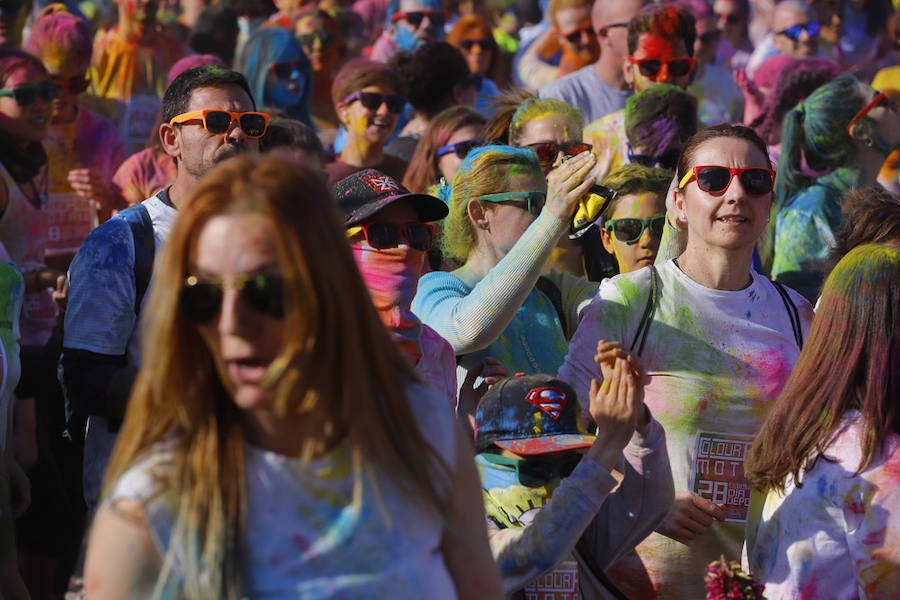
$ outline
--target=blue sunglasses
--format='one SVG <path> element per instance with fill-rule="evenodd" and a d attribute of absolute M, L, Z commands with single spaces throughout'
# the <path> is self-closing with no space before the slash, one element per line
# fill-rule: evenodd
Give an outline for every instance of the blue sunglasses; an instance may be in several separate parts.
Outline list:
<path fill-rule="evenodd" d="M 818 22 L 811 22 L 803 24 L 798 24 L 787 28 L 777 33 L 777 34 L 786 36 L 791 40 L 795 42 L 799 40 L 802 33 L 805 30 L 810 38 L 815 38 L 820 34 L 821 26 Z"/>

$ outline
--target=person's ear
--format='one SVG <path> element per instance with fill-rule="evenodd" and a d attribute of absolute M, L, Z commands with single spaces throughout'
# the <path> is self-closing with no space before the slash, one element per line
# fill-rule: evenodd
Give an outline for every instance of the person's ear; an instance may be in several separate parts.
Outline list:
<path fill-rule="evenodd" d="M 335 111 L 339 121 L 345 128 L 349 128 L 349 110 L 347 106 L 339 106 L 341 107 L 336 107 Z"/>
<path fill-rule="evenodd" d="M 176 159 L 181 158 L 182 151 L 181 146 L 182 137 L 180 127 L 167 123 L 161 123 L 159 130 L 159 136 L 163 150 L 169 155 Z"/>
<path fill-rule="evenodd" d="M 610 233 L 603 227 L 598 227 L 599 229 L 602 244 L 608 253 L 614 256 L 616 255 L 614 247 L 612 241 Z"/>
<path fill-rule="evenodd" d="M 673 203 L 676 213 L 676 219 L 683 224 L 686 222 L 685 216 L 686 212 L 684 193 L 677 188 L 673 192 Z"/>
<path fill-rule="evenodd" d="M 634 88 L 634 82 L 635 78 L 632 63 L 628 59 L 627 54 L 623 59 L 623 65 L 622 65 L 624 81 L 630 88 Z"/>
<path fill-rule="evenodd" d="M 871 147 L 873 144 L 873 140 L 876 134 L 875 127 L 875 122 L 871 119 L 867 117 L 863 117 L 850 128 L 850 137 L 857 143 Z"/>
<path fill-rule="evenodd" d="M 467 210 L 469 218 L 474 224 L 477 229 L 481 229 L 490 232 L 490 220 L 489 216 L 490 211 L 486 210 L 482 202 L 475 200 L 471 200 L 467 206 Z"/>

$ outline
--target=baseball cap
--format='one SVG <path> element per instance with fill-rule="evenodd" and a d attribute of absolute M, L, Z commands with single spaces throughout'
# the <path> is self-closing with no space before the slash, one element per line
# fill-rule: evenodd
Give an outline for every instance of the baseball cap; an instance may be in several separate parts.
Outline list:
<path fill-rule="evenodd" d="M 426 194 L 412 193 L 391 176 L 371 168 L 353 174 L 337 182 L 333 188 L 333 194 L 345 216 L 345 226 L 350 227 L 363 223 L 385 207 L 401 200 L 407 200 L 415 210 L 421 222 L 428 222 L 440 220 L 446 217 L 449 211 L 445 203 L 436 197 Z"/>
<path fill-rule="evenodd" d="M 571 386 L 555 377 L 544 374 L 520 375 L 502 380 L 490 388 L 482 398 L 476 411 L 476 452 L 481 453 L 493 444 L 520 455 L 536 455 L 585 448 L 592 445 L 597 436 L 586 434 L 579 426 L 577 396 Z"/>

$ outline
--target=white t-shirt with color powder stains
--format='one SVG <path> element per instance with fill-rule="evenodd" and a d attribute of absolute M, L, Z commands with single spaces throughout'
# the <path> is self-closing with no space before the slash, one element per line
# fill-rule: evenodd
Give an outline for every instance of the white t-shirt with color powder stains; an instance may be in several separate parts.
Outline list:
<path fill-rule="evenodd" d="M 456 598 L 456 590 L 440 550 L 444 530 L 441 515 L 399 488 L 384 472 L 368 463 L 360 474 L 352 468 L 350 447 L 345 440 L 328 455 L 304 465 L 298 460 L 247 445 L 245 472 L 248 496 L 244 542 L 246 550 L 244 595 L 249 598 L 424 598 L 440 600 Z M 120 478 L 109 501 L 131 499 L 144 503 L 144 515 L 160 553 L 165 556 L 170 544 L 175 514 L 175 498 L 166 492 L 164 483 L 173 446 L 170 441 L 159 444 Z M 407 397 L 420 428 L 452 472 L 456 470 L 456 420 L 444 396 L 419 383 L 407 385 Z M 177 597 L 177 580 L 185 549 L 174 548 L 176 583 L 168 585 L 163 597 Z M 353 506 L 353 489 L 358 481 L 363 489 L 358 508 Z M 377 480 L 377 492 L 371 482 Z"/>
<path fill-rule="evenodd" d="M 724 291 L 706 288 L 686 276 L 671 260 L 659 266 L 659 298 L 641 358 L 648 380 L 645 389 L 645 402 L 665 429 L 676 493 L 690 490 L 724 506 L 729 522 L 715 524 L 688 547 L 656 532 L 610 569 L 610 577 L 632 598 L 658 597 L 665 598 L 705 598 L 704 568 L 722 554 L 739 561 L 751 489 L 743 477 L 743 457 L 799 355 L 787 307 L 773 284 L 754 272 L 751 284 L 741 291 Z M 583 404 L 587 400 L 590 378 L 599 376 L 593 359 L 598 340 L 620 341 L 627 349 L 633 342 L 651 290 L 650 270 L 646 268 L 606 280 L 583 314 L 559 376 L 573 385 Z M 788 290 L 802 321 L 804 336 L 812 317 L 812 307 L 798 293 Z"/>
<path fill-rule="evenodd" d="M 900 442 L 900 436 L 892 432 L 871 464 L 861 474 L 853 475 L 860 465 L 862 445 L 868 431 L 861 421 L 859 411 L 846 412 L 837 432 L 823 454 L 828 460 L 819 459 L 802 476 L 802 487 L 797 487 L 789 476 L 784 493 L 774 491 L 766 495 L 758 525 L 751 522 L 747 527 L 756 529 L 755 542 L 752 546 L 748 535 L 748 560 L 756 580 L 766 584 L 765 593 L 766 598 L 895 598 L 900 588 Z"/>

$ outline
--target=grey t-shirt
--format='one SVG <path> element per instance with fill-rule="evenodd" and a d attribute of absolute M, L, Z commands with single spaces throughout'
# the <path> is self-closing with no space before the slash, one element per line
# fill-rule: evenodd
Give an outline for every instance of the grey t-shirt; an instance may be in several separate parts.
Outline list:
<path fill-rule="evenodd" d="M 627 98 L 634 93 L 629 90 L 621 90 L 613 88 L 601 79 L 594 69 L 593 65 L 588 65 L 575 72 L 554 81 L 543 88 L 540 93 L 540 98 L 555 98 L 566 102 L 573 106 L 583 114 L 585 124 L 590 123 L 610 113 L 624 108 Z"/>

